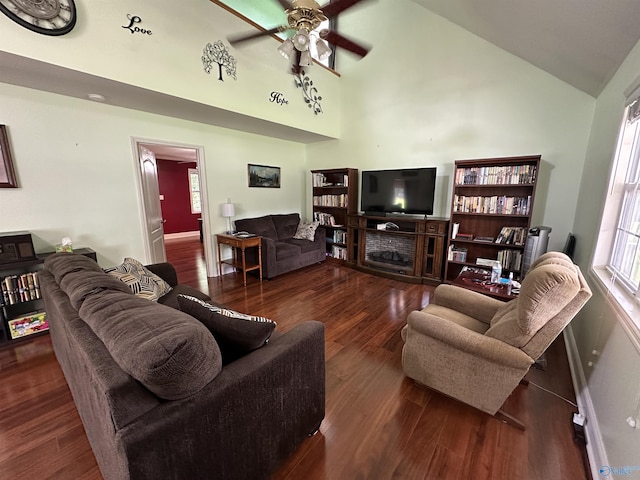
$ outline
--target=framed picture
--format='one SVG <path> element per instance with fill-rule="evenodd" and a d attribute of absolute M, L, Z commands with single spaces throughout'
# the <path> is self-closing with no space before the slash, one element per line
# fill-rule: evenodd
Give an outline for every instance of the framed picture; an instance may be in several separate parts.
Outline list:
<path fill-rule="evenodd" d="M 267 166 L 261 165 L 248 164 L 248 187 L 280 188 L 280 167 Z"/>
<path fill-rule="evenodd" d="M 0 188 L 17 188 L 17 183 L 7 136 L 5 125 L 0 125 Z"/>

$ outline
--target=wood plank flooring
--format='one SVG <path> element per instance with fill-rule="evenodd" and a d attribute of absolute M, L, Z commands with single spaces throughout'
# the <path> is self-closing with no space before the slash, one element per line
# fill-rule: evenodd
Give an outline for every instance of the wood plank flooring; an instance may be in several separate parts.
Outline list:
<path fill-rule="evenodd" d="M 180 281 L 210 292 L 212 298 L 234 309 L 273 318 L 283 332 L 308 319 L 321 320 L 326 326 L 326 371 L 327 383 L 326 416 L 319 433 L 304 442 L 297 451 L 273 476 L 273 480 L 320 479 L 324 480 L 363 479 L 495 479 L 590 479 L 584 463 L 584 449 L 574 442 L 570 421 L 575 402 L 564 345 L 560 338 L 548 351 L 546 371 L 532 370 L 527 377 L 532 383 L 517 388 L 504 407 L 506 411 L 524 421 L 528 429 L 523 433 L 466 405 L 419 386 L 402 375 L 400 331 L 409 312 L 427 305 L 434 287 L 404 283 L 369 275 L 329 261 L 261 283 L 251 275 L 245 288 L 240 274 L 226 274 L 222 280 L 205 278 L 202 245 L 196 239 L 167 241 L 167 255 L 177 268 Z M 0 479 L 101 479 L 100 474 L 65 381 L 51 349 L 48 335 L 0 352 Z"/>

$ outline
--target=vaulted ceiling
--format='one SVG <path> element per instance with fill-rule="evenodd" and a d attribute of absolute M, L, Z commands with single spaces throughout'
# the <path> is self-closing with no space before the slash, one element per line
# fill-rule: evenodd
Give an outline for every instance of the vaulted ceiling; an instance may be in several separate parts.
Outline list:
<path fill-rule="evenodd" d="M 525 60 L 577 88 L 595 97 L 599 94 L 640 38 L 640 1 L 635 0 L 411 0 L 503 49 Z"/>
<path fill-rule="evenodd" d="M 411 0 L 418 4 L 505 50 L 525 60 L 573 86 L 595 97 L 599 94 L 633 47 L 640 39 L 640 0 Z M 268 29 L 283 22 L 283 11 L 277 0 L 263 0 L 259 2 L 247 2 L 243 0 L 219 0 Z M 317 0 L 320 5 L 326 4 L 330 0 Z"/>

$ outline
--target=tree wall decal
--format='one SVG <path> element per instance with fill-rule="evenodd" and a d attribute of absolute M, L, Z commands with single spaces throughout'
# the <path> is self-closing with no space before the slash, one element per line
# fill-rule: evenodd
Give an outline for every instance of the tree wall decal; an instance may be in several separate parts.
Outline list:
<path fill-rule="evenodd" d="M 222 71 L 224 67 L 228 76 L 230 76 L 235 80 L 237 80 L 236 73 L 236 61 L 221 41 L 218 41 L 213 44 L 209 43 L 204 47 L 202 59 L 204 69 L 207 74 L 210 74 L 214 64 L 218 65 L 219 76 L 218 80 L 223 81 Z"/>

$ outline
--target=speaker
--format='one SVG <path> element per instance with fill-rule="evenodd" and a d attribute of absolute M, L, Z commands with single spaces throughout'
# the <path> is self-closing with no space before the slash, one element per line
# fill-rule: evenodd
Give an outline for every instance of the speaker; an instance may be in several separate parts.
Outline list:
<path fill-rule="evenodd" d="M 521 279 L 525 276 L 532 263 L 542 254 L 546 253 L 548 247 L 549 235 L 552 229 L 551 227 L 539 226 L 538 227 L 534 227 L 529 230 L 525 247 L 523 265 L 521 275 Z"/>

